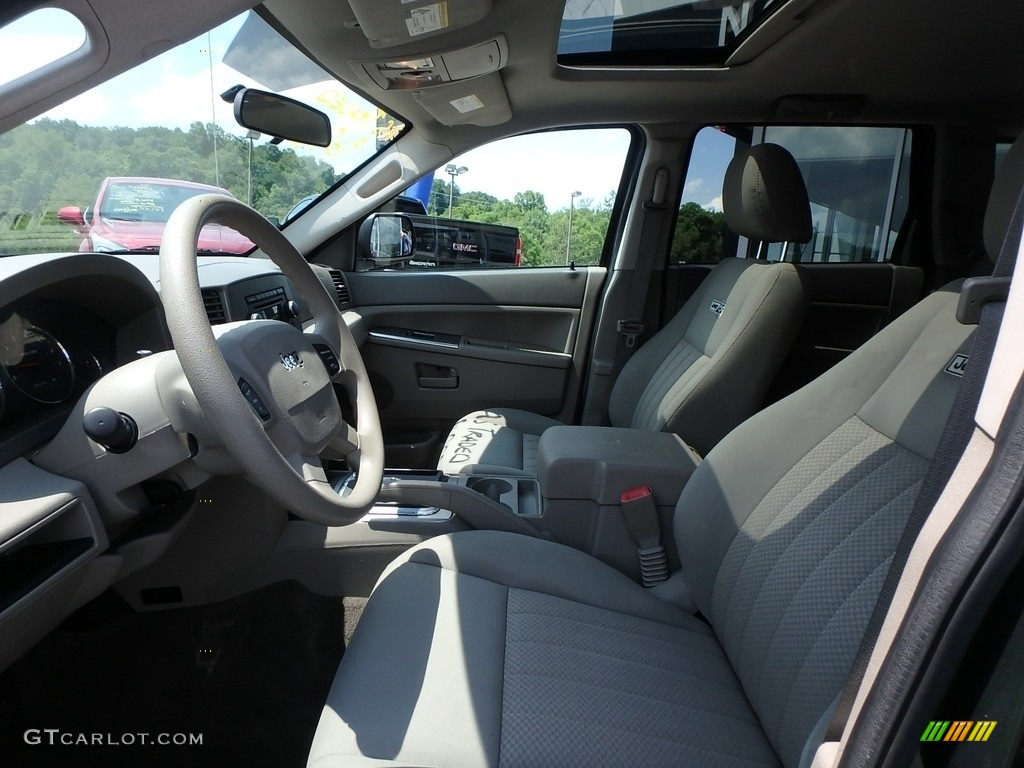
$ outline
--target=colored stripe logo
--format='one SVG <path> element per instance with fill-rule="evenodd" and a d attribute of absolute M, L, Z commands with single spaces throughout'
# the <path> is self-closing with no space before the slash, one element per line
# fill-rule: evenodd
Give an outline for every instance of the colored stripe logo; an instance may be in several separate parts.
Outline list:
<path fill-rule="evenodd" d="M 930 721 L 921 737 L 921 742 L 962 742 L 966 741 L 977 742 L 983 742 L 989 739 L 998 721 Z"/>

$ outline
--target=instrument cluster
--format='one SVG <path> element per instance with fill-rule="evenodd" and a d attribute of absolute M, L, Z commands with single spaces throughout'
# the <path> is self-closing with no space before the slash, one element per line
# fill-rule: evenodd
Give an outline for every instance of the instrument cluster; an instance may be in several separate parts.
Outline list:
<path fill-rule="evenodd" d="M 37 413 L 73 402 L 93 383 L 114 365 L 114 329 L 82 307 L 61 302 L 33 302 L 24 306 L 8 307 L 0 310 L 0 425 L 8 425 Z"/>

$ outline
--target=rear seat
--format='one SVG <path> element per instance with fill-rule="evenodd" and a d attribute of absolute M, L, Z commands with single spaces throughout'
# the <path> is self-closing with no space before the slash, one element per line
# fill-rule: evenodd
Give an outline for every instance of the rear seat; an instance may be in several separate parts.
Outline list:
<path fill-rule="evenodd" d="M 883 328 L 924 297 L 924 272 L 918 268 L 885 263 L 828 263 L 824 264 L 797 264 L 808 300 L 808 310 L 795 342 L 768 393 L 766 404 L 774 402 L 813 380 L 865 343 Z"/>

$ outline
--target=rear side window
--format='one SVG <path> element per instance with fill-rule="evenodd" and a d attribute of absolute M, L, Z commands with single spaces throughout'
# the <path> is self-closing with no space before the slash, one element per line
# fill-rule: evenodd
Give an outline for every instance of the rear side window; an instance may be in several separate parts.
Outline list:
<path fill-rule="evenodd" d="M 673 234 L 669 257 L 669 264 L 715 264 L 725 255 L 735 255 L 736 243 L 726 226 L 722 202 L 725 171 L 736 151 L 737 139 L 723 129 L 713 126 L 706 126 L 699 131 L 694 139 Z"/>
<path fill-rule="evenodd" d="M 907 210 L 911 148 L 911 131 L 901 128 L 873 127 L 842 127 L 770 126 L 763 130 L 763 141 L 782 145 L 793 154 L 803 174 L 811 204 L 813 235 L 808 244 L 783 243 L 770 245 L 766 250 L 768 260 L 813 263 L 887 262 L 891 260 L 896 239 Z"/>

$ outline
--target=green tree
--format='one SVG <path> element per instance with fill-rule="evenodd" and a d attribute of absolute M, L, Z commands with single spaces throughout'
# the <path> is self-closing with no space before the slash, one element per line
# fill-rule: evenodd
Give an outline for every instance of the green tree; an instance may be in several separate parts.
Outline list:
<path fill-rule="evenodd" d="M 451 187 L 449 180 L 435 178 L 433 182 L 427 209 L 430 214 L 437 216 L 446 216 L 448 212 L 450 203 L 453 207 L 458 205 L 462 194 L 458 184 Z"/>
<path fill-rule="evenodd" d="M 533 210 L 547 213 L 547 208 L 543 194 L 532 190 L 528 190 L 514 194 L 513 201 L 514 206 L 525 211 L 531 211 Z"/>
<path fill-rule="evenodd" d="M 725 222 L 724 213 L 710 210 L 692 202 L 683 205 L 679 210 L 670 253 L 670 262 L 677 263 L 710 264 L 716 263 L 721 259 Z"/>
<path fill-rule="evenodd" d="M 583 198 L 582 203 L 574 206 L 572 221 L 571 244 L 569 251 L 569 260 L 579 266 L 599 265 L 610 220 L 610 212 L 602 209 L 595 209 L 591 200 Z M 551 265 L 564 265 L 566 261 L 566 250 L 569 220 L 568 210 L 561 210 L 550 214 L 547 232 L 543 245 L 544 263 Z"/>
<path fill-rule="evenodd" d="M 46 250 L 75 250 L 80 239 L 68 226 L 55 223 L 58 208 L 74 205 L 84 210 L 93 204 L 102 179 L 109 176 L 138 176 L 161 177 L 223 186 L 240 200 L 247 200 L 249 140 L 229 134 L 219 127 L 196 122 L 187 131 L 157 127 L 140 128 L 80 126 L 72 121 L 43 119 L 0 135 L 0 254 Z M 338 179 L 333 167 L 322 161 L 265 143 L 255 146 L 252 159 L 253 205 L 264 215 L 282 217 L 299 199 L 322 191 Z M 214 162 L 214 138 L 218 155 Z"/>

